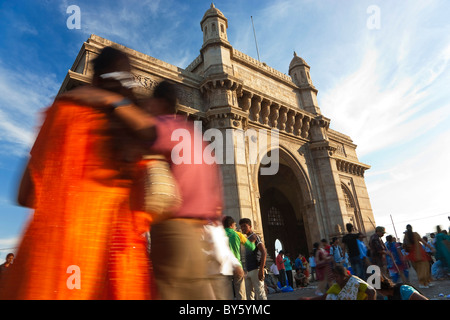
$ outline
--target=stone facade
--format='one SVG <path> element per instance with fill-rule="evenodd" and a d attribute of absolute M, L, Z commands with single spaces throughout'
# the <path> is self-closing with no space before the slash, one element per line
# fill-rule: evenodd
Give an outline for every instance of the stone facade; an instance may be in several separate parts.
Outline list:
<path fill-rule="evenodd" d="M 289 75 L 284 74 L 233 48 L 227 39 L 228 20 L 213 4 L 204 15 L 200 24 L 203 35 L 203 45 L 197 58 L 185 69 L 180 68 L 94 35 L 84 43 L 60 90 L 60 93 L 82 84 L 89 83 L 92 76 L 91 62 L 103 47 L 113 45 L 129 54 L 134 69 L 133 74 L 141 86 L 137 90 L 137 94 L 148 95 L 160 80 L 169 79 L 177 84 L 179 91 L 179 104 L 177 113 L 187 115 L 190 119 L 200 121 L 204 130 L 211 128 L 219 129 L 233 143 L 224 145 L 223 156 L 237 161 L 221 164 L 222 168 L 225 202 L 224 214 L 233 216 L 237 221 L 244 216 L 253 220 L 255 230 L 263 236 L 270 255 L 274 255 L 274 241 L 279 238 L 285 250 L 294 256 L 301 252 L 306 256 L 312 248 L 312 244 L 321 239 L 344 234 L 346 222 L 352 222 L 358 230 L 364 233 L 373 233 L 374 220 L 363 172 L 371 167 L 358 161 L 356 146 L 348 136 L 330 129 L 330 120 L 322 114 L 317 101 L 317 91 L 310 76 L 310 66 L 295 53 L 289 67 Z M 278 144 L 275 148 L 270 144 L 259 143 L 260 137 L 248 135 L 248 131 L 275 133 Z M 260 174 L 265 166 L 263 158 L 277 162 L 278 169 L 275 174 L 267 175 Z M 250 160 L 251 144 L 257 144 L 258 160 Z"/>

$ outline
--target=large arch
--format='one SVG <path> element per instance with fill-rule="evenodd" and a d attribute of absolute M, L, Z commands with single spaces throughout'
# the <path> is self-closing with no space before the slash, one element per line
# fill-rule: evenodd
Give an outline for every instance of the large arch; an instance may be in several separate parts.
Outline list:
<path fill-rule="evenodd" d="M 257 173 L 257 179 L 256 184 L 259 196 L 259 203 L 258 203 L 265 243 L 270 256 L 274 258 L 275 252 L 275 241 L 279 240 L 282 244 L 284 251 L 288 251 L 292 260 L 300 253 L 307 256 L 317 235 L 317 222 L 313 195 L 310 181 L 305 171 L 300 163 L 291 152 L 281 146 L 276 149 L 267 150 L 267 153 L 275 151 L 279 153 L 278 171 L 272 175 L 261 175 L 259 167 Z"/>

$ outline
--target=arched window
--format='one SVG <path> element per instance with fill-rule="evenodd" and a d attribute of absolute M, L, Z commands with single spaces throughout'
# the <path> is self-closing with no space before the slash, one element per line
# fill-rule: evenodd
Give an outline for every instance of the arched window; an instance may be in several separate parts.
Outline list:
<path fill-rule="evenodd" d="M 361 222 L 361 218 L 358 211 L 354 198 L 351 191 L 350 190 L 346 185 L 342 184 L 341 183 L 341 187 L 343 192 L 345 203 L 347 210 L 347 216 L 349 220 L 349 222 L 353 224 L 356 229 L 362 231 L 361 226 L 362 228 Z"/>
<path fill-rule="evenodd" d="M 346 205 L 347 208 L 355 208 L 355 204 L 352 196 L 349 189 L 344 185 L 342 183 L 341 187 L 343 192 Z"/>

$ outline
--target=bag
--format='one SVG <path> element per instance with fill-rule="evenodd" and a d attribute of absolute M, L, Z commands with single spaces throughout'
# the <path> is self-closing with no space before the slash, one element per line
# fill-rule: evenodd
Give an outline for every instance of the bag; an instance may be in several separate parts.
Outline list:
<path fill-rule="evenodd" d="M 178 185 L 173 175 L 169 164 L 165 157 L 161 155 L 149 155 L 144 157 L 138 164 L 138 167 L 131 191 L 131 197 L 130 202 L 132 210 L 142 211 L 148 213 L 151 217 L 153 222 L 161 221 L 170 218 L 172 214 L 181 208 L 182 200 Z"/>

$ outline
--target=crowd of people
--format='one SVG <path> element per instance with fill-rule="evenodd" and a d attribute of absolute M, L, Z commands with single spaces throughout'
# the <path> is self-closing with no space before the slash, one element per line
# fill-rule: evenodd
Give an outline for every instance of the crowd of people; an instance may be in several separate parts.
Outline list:
<path fill-rule="evenodd" d="M 309 285 L 310 281 L 318 281 L 317 298 L 324 299 L 356 298 L 372 299 L 376 294 L 367 282 L 366 266 L 375 264 L 382 270 L 385 295 L 420 297 L 420 293 L 408 288 L 398 289 L 389 279 L 407 278 L 410 265 L 417 271 L 421 285 L 428 286 L 430 282 L 430 271 L 439 263 L 436 273 L 446 275 L 449 264 L 448 237 L 443 231 L 436 234 L 432 243 L 425 241 L 408 226 L 403 246 L 390 237 L 386 243 L 381 240 L 385 228 L 377 227 L 366 247 L 365 235 L 355 232 L 351 224 L 347 225 L 347 234 L 340 239 L 334 237 L 329 245 L 326 239 L 315 243 L 308 259 L 300 253 L 293 259 L 281 250 L 269 272 L 266 268 L 267 250 L 261 237 L 255 233 L 250 219 L 242 218 L 237 222 L 230 216 L 223 217 L 223 194 L 220 170 L 215 161 L 194 161 L 203 155 L 207 145 L 187 117 L 175 115 L 177 96 L 175 85 L 167 81 L 160 82 L 149 97 L 137 98 L 132 90 L 135 85 L 129 57 L 117 48 L 105 47 L 94 61 L 92 84 L 76 88 L 58 96 L 44 114 L 45 118 L 33 147 L 19 187 L 18 204 L 33 209 L 33 214 L 24 233 L 16 255 L 9 255 L 0 269 L 0 299 L 68 300 L 93 299 L 153 299 L 176 300 L 251 299 L 264 300 L 271 293 Z M 180 206 L 150 211 L 141 201 L 153 198 L 151 193 L 143 195 L 137 177 L 157 162 L 155 154 L 168 163 L 168 170 L 173 176 L 173 184 L 182 201 Z M 177 154 L 179 140 L 173 139 L 173 133 L 179 129 L 187 132 L 192 146 L 202 140 L 204 144 Z M 193 161 L 184 161 L 187 155 Z M 241 255 L 241 245 L 246 251 Z"/>
<path fill-rule="evenodd" d="M 407 225 L 402 242 L 391 235 L 387 235 L 385 241 L 381 240 L 385 233 L 385 228 L 380 226 L 375 228 L 374 234 L 365 242 L 366 236 L 360 232 L 355 232 L 353 225 L 349 223 L 346 227 L 347 233 L 340 239 L 334 236 L 329 243 L 325 238 L 313 244 L 313 250 L 310 254 L 309 263 L 303 265 L 303 274 L 307 281 L 302 283 L 298 288 L 308 285 L 308 281 L 317 280 L 317 288 L 314 299 L 374 299 L 377 293 L 389 299 L 405 300 L 414 299 L 427 299 L 418 289 L 429 288 L 432 284 L 432 280 L 444 280 L 450 277 L 449 243 L 450 238 L 446 231 L 437 226 L 437 233 L 430 233 L 430 239 L 423 237 L 413 231 L 411 225 Z M 284 258 L 284 254 L 281 250 L 276 259 L 278 271 L 271 267 L 272 272 L 278 275 L 280 287 L 287 283 L 281 278 L 286 279 L 286 271 L 282 271 L 281 261 L 290 261 Z M 380 288 L 374 289 L 373 285 L 367 283 L 373 271 L 368 266 L 377 266 L 380 271 Z M 409 273 L 412 267 L 417 275 L 419 284 L 417 289 L 411 285 Z M 352 288 L 360 288 L 352 295 L 348 295 Z"/>

